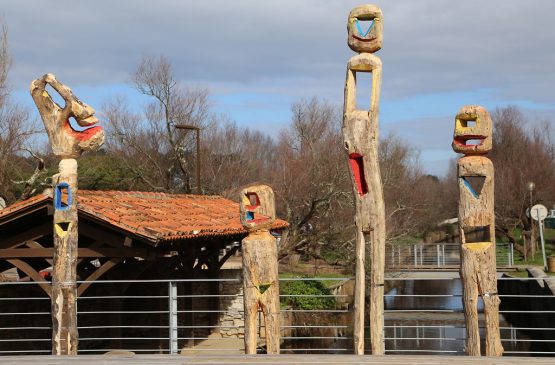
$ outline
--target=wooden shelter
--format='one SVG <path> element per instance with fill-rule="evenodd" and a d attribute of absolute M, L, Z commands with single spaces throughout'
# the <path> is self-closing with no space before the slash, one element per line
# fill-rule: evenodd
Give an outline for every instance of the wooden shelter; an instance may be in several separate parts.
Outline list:
<path fill-rule="evenodd" d="M 150 295 L 167 296 L 167 286 L 144 282 L 140 291 L 136 283 L 131 288 L 130 281 L 148 279 L 217 279 L 222 266 L 240 247 L 239 243 L 247 234 L 247 230 L 241 225 L 239 204 L 218 196 L 172 194 L 148 192 L 98 191 L 80 190 L 77 203 L 79 221 L 77 259 L 77 297 L 135 295 L 146 292 Z M 19 275 L 11 280 L 38 282 L 41 289 L 34 285 L 21 287 L 18 296 L 41 296 L 41 291 L 51 298 L 54 245 L 52 218 L 54 213 L 52 193 L 48 191 L 24 201 L 16 203 L 0 211 L 0 272 L 16 267 Z M 101 333 L 97 331 L 92 337 L 112 338 L 110 348 L 122 348 L 122 329 L 117 328 L 126 320 L 120 315 L 114 314 L 102 319 L 114 327 Z M 191 295 L 198 290 L 193 281 L 179 283 L 178 291 L 186 298 L 179 304 L 189 313 L 196 306 Z M 219 305 L 217 298 L 220 288 L 217 280 L 208 280 L 205 294 L 210 294 L 205 309 L 217 312 Z M 123 300 L 111 300 L 110 310 L 116 313 L 127 308 L 127 301 Z M 167 299 L 149 303 L 149 310 L 167 310 Z M 279 230 L 288 226 L 285 221 L 277 219 L 270 228 Z M 125 281 L 120 284 L 93 284 L 97 279 Z M 166 316 L 155 318 L 145 319 L 152 325 L 162 324 L 154 321 L 167 320 Z M 96 348 L 89 340 L 78 348 Z M 215 324 L 219 317 L 215 316 L 206 319 L 209 325 Z M 82 303 L 81 309 L 87 311 L 91 305 L 89 300 Z M 193 314 L 186 313 L 184 323 L 191 323 Z M 89 314 L 84 320 L 79 326 L 87 325 L 92 319 Z M 43 349 L 41 342 L 32 346 Z M 158 337 L 163 338 L 162 328 Z M 8 286 L 0 289 L 10 290 Z M 29 305 L 33 303 L 19 303 Z"/>
<path fill-rule="evenodd" d="M 237 244 L 222 257 L 219 252 L 231 243 L 239 241 L 248 234 L 241 224 L 239 216 L 239 204 L 219 196 L 184 195 L 148 192 L 98 191 L 81 190 L 78 198 L 79 240 L 77 274 L 79 280 L 95 281 L 122 265 L 141 266 L 132 270 L 119 270 L 122 278 L 135 279 L 156 262 L 163 260 L 169 264 L 158 267 L 158 271 L 166 271 L 170 277 L 193 277 L 194 272 L 203 269 L 216 272 L 237 249 Z M 53 255 L 52 196 L 50 191 L 21 202 L 16 203 L 0 211 L 0 273 L 14 266 L 23 274 L 21 280 L 31 280 L 42 283 L 41 287 L 49 296 L 51 288 L 47 281 Z M 287 222 L 278 219 L 271 228 L 278 229 L 287 227 Z M 78 286 L 78 296 L 84 293 L 91 284 L 83 283 Z M 181 272 L 174 272 L 177 266 L 182 268 Z"/>

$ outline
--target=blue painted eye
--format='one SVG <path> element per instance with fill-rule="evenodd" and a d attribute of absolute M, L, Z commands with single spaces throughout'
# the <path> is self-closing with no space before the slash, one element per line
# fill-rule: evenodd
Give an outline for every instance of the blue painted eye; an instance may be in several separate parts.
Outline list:
<path fill-rule="evenodd" d="M 357 19 L 355 22 L 357 29 L 358 33 L 363 37 L 366 37 L 373 27 L 374 23 L 374 20 L 371 20 L 368 28 L 365 33 L 363 31 L 360 24 L 359 20 Z"/>
<path fill-rule="evenodd" d="M 68 209 L 72 203 L 72 193 L 69 184 L 65 182 L 61 182 L 56 186 L 54 200 L 54 205 L 56 210 L 64 211 Z"/>
<path fill-rule="evenodd" d="M 246 217 L 247 221 L 251 221 L 254 220 L 254 212 L 250 211 L 247 211 L 246 213 Z"/>

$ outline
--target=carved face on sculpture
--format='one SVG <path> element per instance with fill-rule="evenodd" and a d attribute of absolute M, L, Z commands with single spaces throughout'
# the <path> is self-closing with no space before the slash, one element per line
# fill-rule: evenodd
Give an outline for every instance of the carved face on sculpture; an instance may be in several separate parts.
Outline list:
<path fill-rule="evenodd" d="M 275 221 L 275 203 L 274 194 L 272 188 L 266 185 L 253 185 L 242 190 L 240 194 L 241 201 L 240 205 L 241 221 L 242 224 L 247 230 L 252 231 L 264 229 L 269 229 Z"/>
<path fill-rule="evenodd" d="M 46 74 L 41 79 L 37 79 L 32 82 L 30 88 L 31 94 L 39 110 L 50 140 L 54 154 L 63 158 L 76 158 L 84 151 L 98 150 L 104 141 L 104 132 L 101 126 L 93 126 L 99 122 L 95 115 L 95 110 L 91 107 L 80 100 L 72 93 L 71 89 L 57 81 L 54 75 L 50 74 Z M 55 102 L 46 89 L 47 84 L 51 85 L 54 90 L 64 99 L 65 105 L 62 107 Z M 83 129 L 79 130 L 74 129 L 70 122 L 70 117 Z"/>
<path fill-rule="evenodd" d="M 381 49 L 383 36 L 383 21 L 381 9 L 375 5 L 363 5 L 353 8 L 349 14 L 347 27 L 348 31 L 348 44 L 351 49 L 356 52 L 363 53 L 361 52 L 372 53 Z"/>
<path fill-rule="evenodd" d="M 462 153 L 466 155 L 476 155 L 485 154 L 492 150 L 492 121 L 488 112 L 483 107 L 477 106 L 464 106 L 459 111 L 456 117 L 455 128 L 452 146 L 453 150 L 458 153 Z"/>

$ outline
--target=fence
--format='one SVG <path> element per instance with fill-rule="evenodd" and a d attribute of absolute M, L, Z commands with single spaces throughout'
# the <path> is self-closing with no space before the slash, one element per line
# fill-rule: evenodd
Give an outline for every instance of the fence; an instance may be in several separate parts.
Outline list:
<path fill-rule="evenodd" d="M 460 244 L 456 243 L 439 243 L 435 244 L 423 243 L 424 244 L 400 245 L 393 245 L 388 251 L 388 255 L 386 255 L 386 267 L 392 269 L 427 269 L 458 268 L 460 264 Z M 496 243 L 496 258 L 498 267 L 506 268 L 510 268 L 514 267 L 514 252 L 512 243 Z"/>
<path fill-rule="evenodd" d="M 98 281 L 93 283 L 89 292 L 78 299 L 79 354 L 91 354 L 123 349 L 139 353 L 229 354 L 243 353 L 243 335 L 241 282 L 237 279 L 194 280 Z M 385 318 L 385 340 L 386 354 L 463 354 L 465 333 L 461 299 L 461 284 L 458 277 L 410 278 L 400 272 L 397 277 L 386 277 Z M 292 278 L 279 281 L 282 288 L 297 282 L 324 284 L 333 290 L 317 294 L 282 294 L 282 353 L 352 353 L 352 328 L 350 278 Z M 3 308 L 0 314 L 0 355 L 50 354 L 50 299 L 33 283 L 5 283 L 0 283 L 0 304 Z M 501 293 L 501 334 L 506 356 L 555 356 L 555 297 L 551 295 Z M 501 286 L 537 285 L 537 279 L 498 278 Z M 206 289 L 218 285 L 219 294 L 213 295 Z M 515 301 L 535 303 L 529 309 Z"/>

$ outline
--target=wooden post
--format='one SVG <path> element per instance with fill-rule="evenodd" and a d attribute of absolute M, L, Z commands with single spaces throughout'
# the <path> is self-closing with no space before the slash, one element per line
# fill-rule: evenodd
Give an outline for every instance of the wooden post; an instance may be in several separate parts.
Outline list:
<path fill-rule="evenodd" d="M 50 140 L 54 154 L 60 157 L 59 173 L 53 176 L 54 224 L 53 230 L 54 246 L 53 274 L 51 303 L 52 319 L 52 354 L 57 355 L 76 355 L 78 348 L 77 313 L 76 301 L 77 297 L 76 272 L 78 245 L 77 176 L 77 159 L 84 150 L 97 150 L 104 142 L 104 132 L 100 126 L 95 126 L 83 131 L 77 131 L 72 128 L 69 119 L 73 118 L 82 127 L 92 126 L 98 122 L 93 108 L 83 103 L 73 95 L 70 89 L 57 81 L 54 75 L 47 74 L 31 83 L 30 91 L 44 124 Z M 60 94 L 66 103 L 63 108 L 54 102 L 46 89 L 47 83 Z"/>
<path fill-rule="evenodd" d="M 461 265 L 460 272 L 463 288 L 463 304 L 467 329 L 466 350 L 468 355 L 477 356 L 481 355 L 477 304 L 479 294 L 483 300 L 486 328 L 486 356 L 501 356 L 503 352 L 499 330 L 499 307 L 500 301 L 497 291 L 495 243 L 494 200 L 494 170 L 492 162 L 485 156 L 492 148 L 492 122 L 488 112 L 480 106 L 464 106 L 457 114 L 453 141 L 452 145 L 455 152 L 466 154 L 458 162 L 459 208 L 459 229 L 461 244 Z M 478 239 L 472 239 L 465 234 L 482 228 L 484 235 Z"/>
<path fill-rule="evenodd" d="M 240 194 L 241 203 L 240 208 L 241 223 L 249 231 L 249 235 L 242 240 L 243 280 L 245 321 L 245 354 L 256 354 L 257 344 L 257 333 L 256 329 L 258 310 L 262 311 L 264 322 L 267 354 L 280 354 L 280 312 L 277 249 L 276 239 L 271 235 L 269 230 L 275 219 L 275 203 L 273 190 L 269 186 L 263 185 L 253 185 L 242 190 Z"/>
<path fill-rule="evenodd" d="M 365 260 L 366 241 L 370 241 L 370 336 L 372 355 L 383 355 L 385 351 L 383 332 L 384 328 L 384 278 L 385 256 L 385 209 L 378 157 L 378 120 L 382 65 L 380 59 L 372 54 L 381 48 L 383 23 L 381 10 L 376 5 L 363 5 L 352 9 L 348 19 L 348 44 L 351 49 L 361 54 L 352 57 L 348 62 L 344 96 L 343 133 L 351 174 L 356 209 L 355 222 L 357 230 L 356 237 L 355 295 L 354 300 L 354 340 L 355 354 L 364 355 Z M 358 107 L 356 101 L 356 72 L 368 72 L 372 74 L 372 88 L 368 110 Z M 362 21 L 368 22 L 368 29 L 363 29 Z"/>

